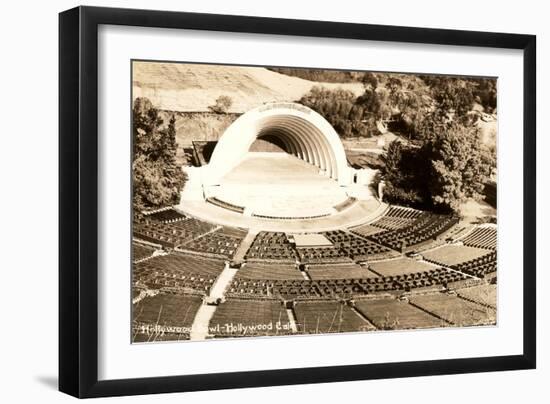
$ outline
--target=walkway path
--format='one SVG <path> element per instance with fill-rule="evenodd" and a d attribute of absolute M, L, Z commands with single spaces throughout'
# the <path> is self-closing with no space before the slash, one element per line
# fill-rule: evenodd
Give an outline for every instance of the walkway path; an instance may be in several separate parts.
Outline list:
<path fill-rule="evenodd" d="M 217 306 L 203 303 L 196 314 L 194 320 L 190 334 L 190 340 L 204 340 L 208 336 L 209 332 L 208 328 L 210 321 L 213 316 Z"/>
<path fill-rule="evenodd" d="M 225 268 L 220 275 L 219 275 L 210 291 L 209 297 L 212 299 L 220 299 L 224 297 L 225 291 L 232 281 L 234 277 L 238 270 L 238 268 L 232 268 L 227 263 Z"/>
<path fill-rule="evenodd" d="M 260 232 L 256 229 L 251 229 L 247 234 L 240 244 L 233 258 L 233 263 L 241 263 L 244 259 L 246 253 L 252 244 L 256 236 Z"/>
<path fill-rule="evenodd" d="M 197 312 L 195 316 L 190 334 L 190 340 L 204 340 L 209 334 L 209 324 L 217 308 L 217 301 L 218 301 L 224 298 L 225 291 L 230 284 L 238 270 L 238 268 L 231 268 L 228 262 L 216 280 L 210 291 L 209 295 L 204 299 L 202 305 Z"/>
<path fill-rule="evenodd" d="M 294 313 L 292 309 L 286 309 L 287 314 L 292 332 L 294 333 L 298 333 L 298 330 L 296 318 Z"/>

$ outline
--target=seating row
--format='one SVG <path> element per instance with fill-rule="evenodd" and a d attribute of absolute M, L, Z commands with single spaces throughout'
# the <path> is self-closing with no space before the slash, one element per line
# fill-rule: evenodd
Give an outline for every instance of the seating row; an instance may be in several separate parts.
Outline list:
<path fill-rule="evenodd" d="M 316 334 L 323 333 L 364 331 L 369 330 L 373 328 L 360 316 L 347 305 L 336 301 L 332 302 L 322 301 L 302 301 L 295 304 L 294 309 L 298 331 L 302 333 L 312 333 Z"/>
<path fill-rule="evenodd" d="M 165 246 L 165 247 L 172 248 L 182 245 L 214 229 L 214 225 L 191 218 L 187 219 L 168 223 L 147 219 L 135 221 L 133 231 L 135 237 L 141 239 Z"/>
<path fill-rule="evenodd" d="M 384 216 L 372 224 L 373 226 L 378 227 L 385 230 L 396 230 L 407 226 L 414 222 L 415 219 L 408 218 L 394 217 L 388 216 Z"/>
<path fill-rule="evenodd" d="M 402 250 L 406 247 L 421 243 L 430 239 L 434 239 L 440 234 L 448 230 L 459 221 L 458 217 L 451 215 L 424 214 L 408 226 L 398 229 L 375 234 L 368 238 L 372 240 L 396 250 Z"/>
<path fill-rule="evenodd" d="M 338 248 L 332 247 L 307 247 L 303 248 L 297 248 L 297 252 L 298 256 L 300 262 L 305 264 L 310 263 L 315 263 L 344 262 L 352 262 L 351 258 L 342 250 Z"/>
<path fill-rule="evenodd" d="M 318 279 L 310 280 L 250 279 L 234 278 L 227 292 L 234 294 L 240 294 L 267 296 L 279 296 L 286 299 L 296 297 L 332 297 L 357 294 L 366 294 L 379 292 L 406 291 L 417 288 L 443 285 L 467 279 L 466 275 L 461 273 L 447 270 L 443 268 L 439 268 L 422 272 L 403 275 L 349 279 Z"/>
<path fill-rule="evenodd" d="M 323 233 L 333 244 L 335 248 L 339 249 L 347 256 L 355 260 L 367 260 L 369 255 L 381 254 L 389 251 L 388 248 L 351 233 L 345 232 L 341 230 L 336 230 Z"/>
<path fill-rule="evenodd" d="M 223 337 L 253 336 L 270 335 L 283 335 L 292 333 L 292 330 L 287 312 L 280 301 L 267 299 L 259 300 L 229 298 L 218 306 L 209 324 L 210 334 Z"/>
<path fill-rule="evenodd" d="M 293 247 L 289 241 L 285 233 L 279 232 L 268 232 L 262 231 L 257 234 L 252 244 L 244 257 L 250 259 L 258 259 L 279 260 L 296 261 L 296 253 Z"/>
<path fill-rule="evenodd" d="M 132 261 L 136 261 L 149 257 L 153 254 L 155 250 L 153 247 L 146 245 L 134 242 L 133 244 L 132 242 Z"/>
<path fill-rule="evenodd" d="M 304 279 L 301 273 L 294 264 L 271 264 L 256 262 L 247 262 L 238 270 L 237 275 L 239 278 L 246 279 Z"/>
<path fill-rule="evenodd" d="M 186 219 L 186 216 L 172 208 L 160 210 L 150 214 L 146 215 L 146 218 L 156 221 L 165 223 L 178 221 Z"/>
<path fill-rule="evenodd" d="M 199 238 L 192 240 L 181 247 L 182 249 L 223 256 L 228 258 L 232 258 L 243 238 L 232 236 L 216 231 Z"/>
<path fill-rule="evenodd" d="M 463 244 L 468 246 L 487 249 L 496 249 L 497 237 L 497 233 L 496 229 L 492 228 L 475 228 L 472 232 L 462 239 Z"/>
<path fill-rule="evenodd" d="M 170 288 L 181 289 L 186 288 L 196 290 L 203 294 L 208 292 L 216 279 L 223 270 L 225 263 L 222 261 L 189 254 L 174 253 L 167 255 L 154 257 L 150 259 L 133 265 L 133 282 L 146 285 L 151 288 L 157 289 L 162 288 Z"/>
<path fill-rule="evenodd" d="M 415 209 L 396 206 L 391 206 L 385 214 L 384 216 L 391 217 L 409 219 L 416 219 L 422 216 L 425 212 Z"/>
<path fill-rule="evenodd" d="M 147 297 L 141 300 L 133 306 L 133 316 L 132 321 L 135 326 L 140 325 L 149 325 L 182 327 L 190 328 L 193 322 L 195 315 L 202 303 L 202 298 L 199 296 L 164 293 L 160 293 L 153 296 Z"/>
<path fill-rule="evenodd" d="M 452 268 L 458 271 L 466 273 L 483 279 L 486 275 L 497 271 L 497 255 L 496 251 L 490 253 L 472 260 L 452 266 Z"/>

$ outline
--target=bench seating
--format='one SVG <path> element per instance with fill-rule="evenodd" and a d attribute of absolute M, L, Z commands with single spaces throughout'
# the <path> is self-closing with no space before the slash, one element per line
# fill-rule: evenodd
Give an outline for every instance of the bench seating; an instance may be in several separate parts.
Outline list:
<path fill-rule="evenodd" d="M 214 225 L 191 218 L 179 221 L 166 223 L 147 219 L 134 222 L 133 233 L 136 238 L 144 240 L 170 248 L 174 248 L 183 245 L 196 238 L 214 229 Z"/>
<path fill-rule="evenodd" d="M 410 302 L 424 310 L 437 316 L 456 326 L 466 326 L 496 324 L 496 310 L 461 298 L 457 296 L 444 293 L 415 296 L 410 299 Z"/>
<path fill-rule="evenodd" d="M 300 262 L 304 264 L 310 264 L 337 263 L 350 263 L 354 261 L 344 252 L 340 249 L 333 246 L 328 247 L 303 247 L 297 248 L 297 252 L 298 256 Z"/>
<path fill-rule="evenodd" d="M 304 279 L 301 273 L 294 264 L 281 264 L 253 262 L 248 262 L 242 266 L 237 273 L 237 277 L 243 279 Z"/>
<path fill-rule="evenodd" d="M 224 261 L 189 254 L 173 253 L 168 255 L 154 257 L 150 259 L 133 265 L 133 282 L 144 284 L 153 289 L 168 288 L 186 290 L 193 290 L 203 294 L 208 293 L 215 280 L 223 270 L 225 265 Z"/>
<path fill-rule="evenodd" d="M 154 252 L 155 248 L 152 247 L 147 245 L 137 243 L 133 242 L 135 243 L 132 243 L 132 255 L 133 253 L 132 259 L 133 261 L 137 261 L 151 256 Z"/>
<path fill-rule="evenodd" d="M 463 244 L 469 246 L 480 248 L 496 250 L 497 234 L 496 229 L 489 227 L 484 227 L 482 228 L 475 228 L 472 232 L 462 239 Z"/>
<path fill-rule="evenodd" d="M 484 278 L 486 275 L 497 271 L 497 255 L 496 251 L 490 253 L 472 260 L 452 266 L 452 268 L 458 271 L 466 273 L 477 277 Z"/>
<path fill-rule="evenodd" d="M 384 299 L 359 300 L 355 300 L 354 304 L 357 309 L 379 329 L 383 330 L 402 329 L 427 328 L 440 327 L 445 325 L 445 322 L 403 301 L 392 298 L 382 298 Z"/>
<path fill-rule="evenodd" d="M 357 264 L 326 264 L 322 265 L 309 265 L 307 268 L 307 272 L 313 280 L 329 279 L 362 278 L 374 277 L 378 276 L 367 269 L 367 268 Z"/>
<path fill-rule="evenodd" d="M 296 319 L 297 327 L 300 333 L 311 334 L 327 333 L 363 331 L 371 330 L 374 328 L 346 305 L 339 302 L 321 301 L 304 301 L 302 302 L 297 302 L 294 308 Z"/>
<path fill-rule="evenodd" d="M 456 291 L 459 296 L 465 299 L 473 301 L 479 303 L 483 305 L 488 306 L 495 308 L 497 307 L 497 284 L 483 284 L 479 285 L 460 289 Z"/>
<path fill-rule="evenodd" d="M 238 229 L 220 228 L 215 231 L 193 240 L 180 247 L 181 249 L 195 251 L 200 253 L 204 253 L 218 255 L 223 257 L 232 258 L 235 254 L 246 233 L 244 233 Z"/>
<path fill-rule="evenodd" d="M 369 236 L 369 239 L 386 246 L 395 250 L 402 250 L 407 247 L 422 243 L 426 241 L 435 239 L 439 235 L 445 232 L 458 222 L 458 217 L 449 215 L 424 214 L 407 226 L 394 230 L 390 230 Z"/>
<path fill-rule="evenodd" d="M 147 218 L 160 222 L 164 222 L 165 223 L 178 221 L 186 219 L 187 217 L 174 209 L 170 208 L 168 209 L 160 210 L 156 212 L 146 215 Z"/>
<path fill-rule="evenodd" d="M 255 259 L 278 260 L 293 262 L 296 262 L 296 253 L 285 233 L 279 232 L 268 232 L 262 231 L 257 234 L 252 244 L 249 248 L 245 256 L 246 259 Z"/>
<path fill-rule="evenodd" d="M 465 280 L 469 277 L 463 273 L 451 271 L 441 268 L 436 268 L 426 271 L 392 276 L 376 277 L 367 277 L 351 279 L 314 279 L 310 280 L 302 279 L 287 280 L 273 279 L 250 279 L 234 278 L 228 290 L 233 295 L 269 296 L 278 297 L 285 300 L 307 298 L 347 298 L 358 295 L 394 292 L 403 292 L 421 288 L 432 288 L 439 285 L 444 286 Z"/>
<path fill-rule="evenodd" d="M 229 298 L 218 306 L 209 324 L 210 333 L 215 336 L 228 337 L 251 336 L 283 335 L 292 333 L 290 326 L 288 315 L 281 301 L 265 299 L 261 300 L 255 299 L 243 299 Z"/>
<path fill-rule="evenodd" d="M 366 260 L 371 256 L 385 253 L 389 251 L 387 248 L 378 244 L 361 237 L 355 235 L 341 230 L 337 230 L 322 233 L 333 243 L 335 248 L 340 249 L 344 255 L 352 258 L 357 261 Z"/>
<path fill-rule="evenodd" d="M 360 236 L 366 237 L 384 231 L 384 229 L 375 226 L 370 224 L 365 224 L 367 225 L 363 225 L 355 227 L 350 229 L 351 232 Z"/>
<path fill-rule="evenodd" d="M 135 343 L 145 338 L 149 341 L 162 340 L 168 340 L 163 334 L 172 334 L 168 339 L 187 339 L 196 314 L 202 303 L 202 298 L 198 296 L 164 293 L 160 293 L 154 296 L 148 296 L 133 305 L 132 319 Z M 178 327 L 177 330 L 170 327 Z"/>

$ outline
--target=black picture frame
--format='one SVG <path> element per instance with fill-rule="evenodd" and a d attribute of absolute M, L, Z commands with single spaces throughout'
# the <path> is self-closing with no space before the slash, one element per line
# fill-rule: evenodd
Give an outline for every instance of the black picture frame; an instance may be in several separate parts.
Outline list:
<path fill-rule="evenodd" d="M 533 369 L 536 365 L 536 184 L 536 36 L 528 35 L 372 25 L 332 22 L 126 9 L 78 7 L 59 14 L 59 269 L 59 390 L 77 397 L 97 397 L 313 383 L 526 369 Z M 316 37 L 411 43 L 518 49 L 523 51 L 524 82 L 523 99 L 523 202 L 523 353 L 519 355 L 473 358 L 256 371 L 99 381 L 98 376 L 98 81 L 98 28 L 99 24 Z"/>

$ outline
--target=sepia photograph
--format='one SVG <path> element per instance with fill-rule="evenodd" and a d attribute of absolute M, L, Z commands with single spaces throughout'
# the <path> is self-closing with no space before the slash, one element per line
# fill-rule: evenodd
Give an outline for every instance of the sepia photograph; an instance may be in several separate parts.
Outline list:
<path fill-rule="evenodd" d="M 202 64 L 179 61 L 132 60 L 131 64 L 132 202 L 132 248 L 131 343 L 194 341 L 225 338 L 290 336 L 341 333 L 408 331 L 452 327 L 489 327 L 497 325 L 497 77 L 491 77 L 287 67 Z"/>

